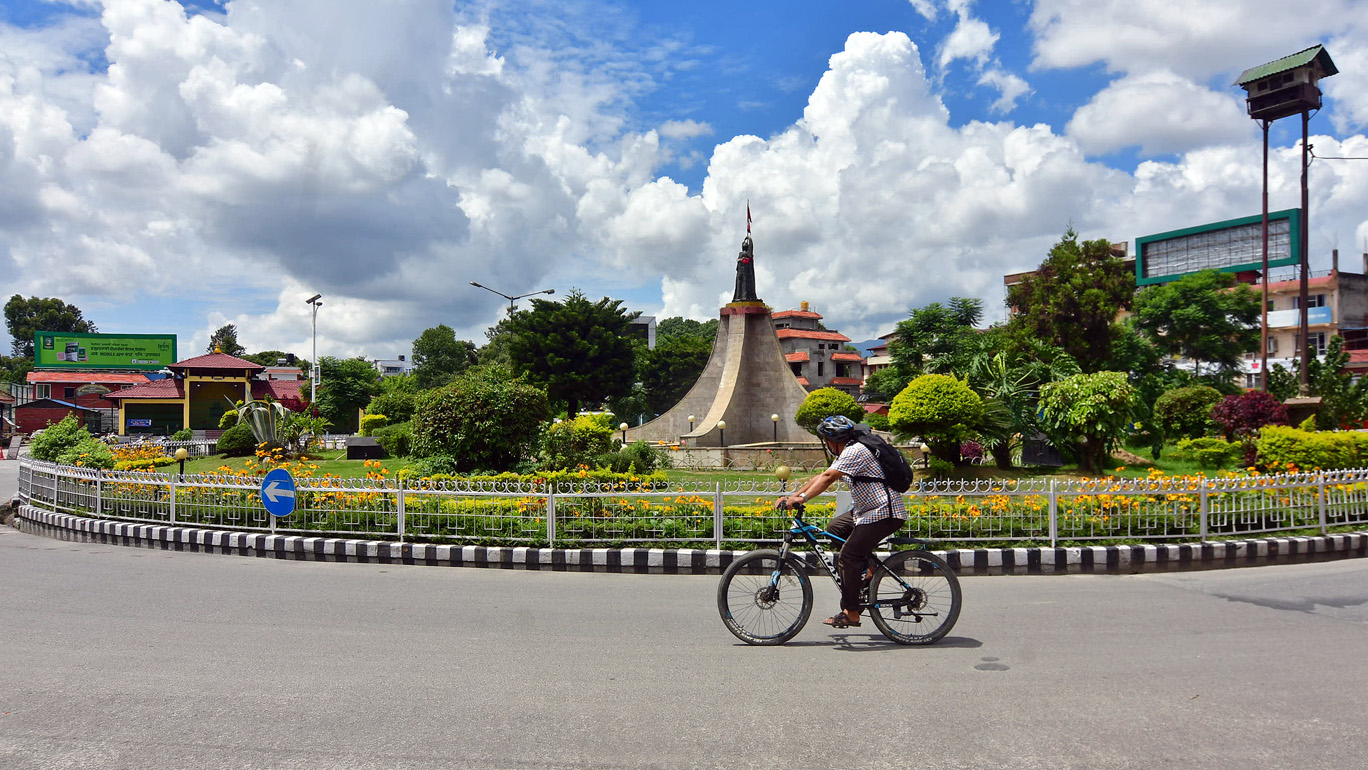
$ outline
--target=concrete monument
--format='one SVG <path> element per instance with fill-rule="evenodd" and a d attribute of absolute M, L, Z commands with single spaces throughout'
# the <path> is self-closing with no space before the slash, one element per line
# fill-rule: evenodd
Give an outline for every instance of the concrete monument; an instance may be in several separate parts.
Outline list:
<path fill-rule="evenodd" d="M 721 309 L 718 330 L 711 357 L 697 381 L 679 403 L 656 419 L 627 431 L 627 441 L 667 442 L 700 447 L 733 446 L 771 442 L 816 444 L 815 436 L 798 426 L 793 417 L 808 395 L 789 367 L 771 321 L 770 309 L 756 295 L 753 240 L 748 232 L 738 253 L 734 300 Z"/>

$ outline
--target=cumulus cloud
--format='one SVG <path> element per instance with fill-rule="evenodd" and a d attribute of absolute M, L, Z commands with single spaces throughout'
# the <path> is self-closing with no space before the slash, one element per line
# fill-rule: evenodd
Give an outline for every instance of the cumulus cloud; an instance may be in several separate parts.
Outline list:
<path fill-rule="evenodd" d="M 1327 0 L 1295 10 L 1280 0 L 1233 0 L 1185 5 L 1180 13 L 1163 0 L 1036 0 L 1029 23 L 1035 35 L 1035 68 L 1075 68 L 1102 62 L 1112 72 L 1140 74 L 1166 69 L 1202 81 L 1215 76 L 1230 77 L 1246 68 L 1284 56 L 1341 32 L 1346 25 L 1360 32 L 1368 16 L 1368 3 L 1363 0 Z"/>
<path fill-rule="evenodd" d="M 66 34 L 46 36 L 0 27 L 0 274 L 15 291 L 110 304 L 198 301 L 185 350 L 201 349 L 213 328 L 232 321 L 247 347 L 308 351 L 308 295 L 321 291 L 320 354 L 394 356 L 426 327 L 443 322 L 477 342 L 506 304 L 468 285 L 472 279 L 511 293 L 541 289 L 660 293 L 654 313 L 709 318 L 730 298 L 735 256 L 752 202 L 760 294 L 776 308 L 808 301 L 855 339 L 886 332 L 909 308 L 955 295 L 984 297 L 990 318 L 1000 315 L 1001 275 L 1033 267 L 1070 224 L 1086 236 L 1118 239 L 1242 215 L 1257 209 L 1258 153 L 1201 116 L 1141 120 L 1117 105 L 1178 96 L 1226 116 L 1240 107 L 1186 67 L 1130 72 L 1130 54 L 1108 61 L 1121 74 L 1060 133 L 1047 125 L 953 121 L 925 64 L 969 62 L 978 81 L 1002 94 L 994 109 L 1008 112 L 1031 88 L 991 55 L 997 31 L 969 23 L 955 45 L 924 52 L 903 32 L 850 34 L 789 127 L 770 136 L 720 136 L 698 193 L 660 173 L 688 141 L 712 135 L 710 124 L 680 115 L 639 124 L 631 101 L 691 56 L 674 41 L 635 43 L 630 26 L 611 14 L 584 27 L 526 14 L 511 22 L 494 3 L 456 9 L 442 0 L 294 0 L 288 3 L 229 3 L 222 13 L 191 13 L 161 0 L 106 0 L 99 20 L 63 22 Z M 1313 244 L 1367 236 L 1368 164 L 1325 162 L 1313 174 Z M 1058 15 L 1064 0 L 1041 0 L 1039 66 L 1065 66 L 1056 46 L 1083 22 Z M 1137 144 L 1175 157 L 1122 171 L 1089 159 L 1089 154 Z M 1294 148 L 1278 147 L 1273 170 L 1274 206 L 1289 207 L 1297 185 Z M 1314 139 L 1318 153 L 1368 154 L 1357 137 Z M 1355 92 L 1329 90 L 1350 121 L 1362 121 Z M 973 19 L 968 1 L 945 3 L 958 20 Z M 1103 4 L 1104 19 L 1124 18 L 1122 5 Z M 108 64 L 87 64 L 94 39 Z M 1137 122 L 1128 132 L 1105 116 Z"/>
<path fill-rule="evenodd" d="M 1138 147 L 1147 155 L 1174 153 L 1209 145 L 1240 141 L 1251 133 L 1253 124 L 1244 112 L 1243 100 L 1230 93 L 1218 93 L 1170 72 L 1158 72 L 1121 78 L 1111 83 L 1077 111 L 1067 125 L 1067 133 L 1088 153 L 1103 154 L 1128 147 Z"/>

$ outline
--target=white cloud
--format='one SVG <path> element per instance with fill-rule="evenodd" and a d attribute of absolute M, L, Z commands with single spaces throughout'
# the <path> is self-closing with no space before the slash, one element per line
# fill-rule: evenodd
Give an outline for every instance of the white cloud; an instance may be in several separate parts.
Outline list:
<path fill-rule="evenodd" d="M 696 121 L 691 120 L 674 120 L 668 121 L 661 125 L 659 132 L 661 136 L 671 139 L 689 139 L 712 134 L 713 130 L 709 123 Z"/>
<path fill-rule="evenodd" d="M 938 15 L 938 9 L 932 0 L 909 0 L 910 5 L 924 18 L 928 20 L 935 20 Z"/>
<path fill-rule="evenodd" d="M 1102 62 L 1109 71 L 1141 74 L 1165 69 L 1200 81 L 1217 76 L 1232 78 L 1244 69 L 1287 55 L 1349 27 L 1360 31 L 1368 18 L 1368 3 L 1363 0 L 1326 0 L 1293 8 L 1280 0 L 1230 0 L 1188 3 L 1179 10 L 1164 0 L 1036 0 L 1029 24 L 1036 35 L 1034 68 L 1075 68 Z"/>
<path fill-rule="evenodd" d="M 1162 71 L 1143 75 L 1120 78 L 1095 95 L 1090 102 L 1079 109 L 1068 123 L 1067 132 L 1088 153 L 1101 154 L 1137 145 L 1145 155 L 1173 153 L 1214 144 L 1240 141 L 1252 133 L 1254 125 L 1245 114 L 1242 101 L 1233 94 L 1217 93 L 1172 73 Z"/>
<path fill-rule="evenodd" d="M 1004 114 L 1012 111 L 1021 97 L 1031 93 L 1031 88 L 1025 80 L 1011 73 L 1001 69 L 993 68 L 984 72 L 979 80 L 979 85 L 986 85 L 996 88 L 1001 96 L 989 107 L 994 113 Z"/>
<path fill-rule="evenodd" d="M 320 354 L 394 356 L 425 328 L 443 322 L 476 341 L 506 305 L 467 284 L 473 279 L 513 294 L 542 288 L 660 292 L 658 312 L 708 318 L 728 299 L 748 199 L 754 214 L 760 294 L 776 308 L 807 300 L 855 339 L 884 332 L 911 307 L 955 295 L 984 297 L 990 317 L 1000 312 L 1001 275 L 1034 266 L 1070 223 L 1086 236 L 1118 239 L 1250 213 L 1257 208 L 1257 152 L 1201 118 L 1126 116 L 1109 99 L 1156 100 L 1166 92 L 1225 113 L 1239 108 L 1180 67 L 1167 81 L 1148 70 L 1123 77 L 1077 113 L 1065 136 L 1044 125 L 952 121 L 916 45 L 902 33 L 849 35 L 790 127 L 770 137 L 720 136 L 699 193 L 659 174 L 684 142 L 711 134 L 710 124 L 682 116 L 657 117 L 637 133 L 631 100 L 662 78 L 675 43 L 637 47 L 619 17 L 577 31 L 559 17 L 507 20 L 494 3 L 456 12 L 442 0 L 234 2 L 221 14 L 188 16 L 170 2 L 107 0 L 100 29 L 47 37 L 0 27 L 0 41 L 23 41 L 23 48 L 0 47 L 0 271 L 13 290 L 105 306 L 197 301 L 184 349 L 202 349 L 214 327 L 233 321 L 246 347 L 308 351 L 307 295 L 321 291 Z M 1313 173 L 1313 244 L 1368 236 L 1368 163 L 1324 162 Z M 980 83 L 1000 92 L 996 110 L 1009 111 L 1031 87 L 996 62 L 990 28 L 975 47 L 967 34 L 949 61 L 971 61 Z M 1131 174 L 1089 161 L 1087 154 L 1139 142 L 1178 154 L 1173 163 L 1144 163 Z M 1274 206 L 1288 207 L 1297 182 L 1287 146 L 1275 148 Z M 1314 139 L 1319 154 L 1368 154 L 1361 137 Z M 108 72 L 83 71 L 80 56 L 101 33 L 107 40 Z M 1072 21 L 1047 24 L 1049 42 L 1076 34 Z M 1353 89 L 1328 90 L 1336 104 L 1358 105 Z M 968 2 L 951 2 L 946 10 L 971 19 Z M 1129 133 L 1101 117 L 1131 120 Z"/>
<path fill-rule="evenodd" d="M 968 16 L 966 11 L 960 15 L 956 27 L 941 45 L 937 64 L 943 68 L 960 59 L 968 60 L 981 65 L 985 64 L 1000 36 L 981 20 Z"/>

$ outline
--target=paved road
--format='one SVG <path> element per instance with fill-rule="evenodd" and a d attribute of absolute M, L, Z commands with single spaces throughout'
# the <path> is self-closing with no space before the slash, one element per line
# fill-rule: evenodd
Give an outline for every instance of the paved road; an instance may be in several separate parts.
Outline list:
<path fill-rule="evenodd" d="M 950 637 L 930 649 L 894 647 L 867 626 L 837 633 L 813 623 L 788 647 L 754 648 L 737 644 L 716 619 L 713 577 L 582 574 L 292 562 L 158 551 L 51 540 L 0 528 L 0 768 L 195 768 L 816 768 L 1360 768 L 1368 744 L 1368 560 L 1161 576 L 986 577 L 965 579 L 966 610 Z M 835 591 L 823 584 L 818 609 L 835 609 Z"/>

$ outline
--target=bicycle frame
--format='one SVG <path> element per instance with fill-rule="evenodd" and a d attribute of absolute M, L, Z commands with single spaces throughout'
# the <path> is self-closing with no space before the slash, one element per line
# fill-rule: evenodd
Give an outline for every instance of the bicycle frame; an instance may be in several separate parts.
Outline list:
<path fill-rule="evenodd" d="M 845 539 L 806 521 L 802 518 L 804 508 L 800 505 L 790 508 L 790 529 L 785 535 L 779 550 L 781 565 L 789 554 L 793 543 L 800 540 L 807 543 L 818 555 L 820 562 L 839 590 L 844 590 L 837 562 L 839 548 L 831 552 L 829 556 L 818 538 L 825 536 L 843 544 Z M 870 555 L 874 569 L 881 570 L 894 579 L 905 590 L 910 590 L 911 586 L 899 575 L 887 567 L 882 559 Z M 864 607 L 884 606 L 896 608 L 901 604 L 901 600 L 894 599 L 879 601 L 866 601 Z M 889 538 L 890 542 L 914 544 L 926 544 L 922 540 L 911 538 Z M 780 572 L 776 571 L 771 576 L 772 583 L 777 587 Z"/>

